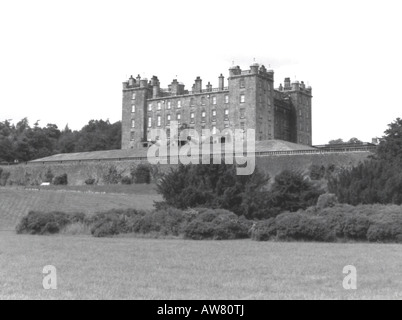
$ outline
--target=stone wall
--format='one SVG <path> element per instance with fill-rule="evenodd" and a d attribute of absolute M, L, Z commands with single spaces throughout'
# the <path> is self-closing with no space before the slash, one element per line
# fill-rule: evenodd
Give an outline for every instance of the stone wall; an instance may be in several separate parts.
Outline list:
<path fill-rule="evenodd" d="M 147 160 L 134 160 L 108 161 L 89 161 L 40 164 L 24 164 L 8 166 L 0 166 L 3 171 L 11 173 L 6 184 L 21 185 L 33 185 L 40 184 L 43 180 L 49 168 L 55 176 L 67 173 L 69 185 L 84 185 L 86 179 L 92 178 L 96 180 L 98 184 L 105 184 L 104 177 L 108 172 L 110 168 L 115 168 L 121 176 L 130 176 L 131 170 L 135 169 L 140 163 L 147 164 Z M 349 167 L 357 165 L 360 162 L 366 160 L 371 153 L 367 151 L 362 151 L 358 152 L 337 152 L 317 154 L 284 154 L 264 156 L 257 156 L 256 161 L 256 166 L 263 171 L 269 174 L 272 178 L 283 170 L 288 169 L 301 171 L 307 173 L 312 165 L 334 165 L 337 167 Z M 168 171 L 173 165 L 154 165 L 152 168 L 152 176 L 153 180 L 157 179 L 161 173 Z"/>

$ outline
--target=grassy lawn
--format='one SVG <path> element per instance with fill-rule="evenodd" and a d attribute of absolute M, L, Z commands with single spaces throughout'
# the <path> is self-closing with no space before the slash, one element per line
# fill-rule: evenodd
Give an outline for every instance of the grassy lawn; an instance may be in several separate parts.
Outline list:
<path fill-rule="evenodd" d="M 27 214 L 30 210 L 51 211 L 57 210 L 67 212 L 79 212 L 90 213 L 117 208 L 127 208 L 152 209 L 154 200 L 160 200 L 162 199 L 155 191 L 139 193 L 137 189 L 137 194 L 111 193 L 89 193 L 60 190 L 55 189 L 51 190 L 28 190 L 13 188 L 0 188 L 0 230 L 13 230 L 18 223 L 21 217 Z M 138 185 L 132 188 L 141 189 Z M 142 186 L 145 188 L 150 188 L 150 186 Z M 97 188 L 95 192 L 100 192 Z M 106 192 L 105 189 L 101 192 Z"/>
<path fill-rule="evenodd" d="M 233 241 L 196 241 L 126 238 L 93 238 L 89 236 L 38 236 L 18 235 L 4 231 L 0 235 L 0 299 L 191 299 L 344 299 L 377 298 L 402 299 L 402 251 L 400 245 L 370 244 L 277 243 L 273 242 L 254 242 L 249 240 Z M 42 286 L 42 268 L 49 264 L 57 267 L 58 290 L 44 290 Z M 350 264 L 357 268 L 357 290 L 345 291 L 342 286 L 344 266 Z"/>

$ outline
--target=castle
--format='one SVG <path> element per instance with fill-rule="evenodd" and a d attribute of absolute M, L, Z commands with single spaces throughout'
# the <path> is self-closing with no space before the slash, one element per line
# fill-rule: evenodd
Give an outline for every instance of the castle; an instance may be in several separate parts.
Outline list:
<path fill-rule="evenodd" d="M 122 126 L 122 149 L 137 148 L 150 142 L 149 133 L 150 129 L 165 129 L 169 136 L 169 126 L 171 121 L 176 121 L 181 125 L 201 133 L 201 129 L 210 129 L 213 134 L 217 129 L 221 131 L 227 128 L 245 130 L 249 128 L 255 129 L 255 137 L 256 141 L 277 139 L 312 146 L 312 118 L 311 109 L 312 89 L 301 82 L 295 81 L 291 83 L 290 78 L 285 78 L 284 85 L 274 89 L 274 72 L 254 62 L 248 70 L 241 70 L 239 66 L 230 67 L 227 87 L 223 74 L 219 76 L 218 88 L 213 88 L 209 82 L 203 90 L 201 77 L 197 77 L 190 91 L 185 89 L 183 84 L 174 79 L 167 89 L 161 89 L 159 79 L 154 75 L 150 81 L 137 75 L 137 78 L 130 77 L 123 85 Z"/>

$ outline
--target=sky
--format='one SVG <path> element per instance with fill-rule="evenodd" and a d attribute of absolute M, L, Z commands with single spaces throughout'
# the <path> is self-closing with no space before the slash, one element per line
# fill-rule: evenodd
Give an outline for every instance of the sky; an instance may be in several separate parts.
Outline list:
<path fill-rule="evenodd" d="M 402 81 L 401 1 L 385 0 L 380 1 L 340 0 L 335 1 L 291 0 L 282 1 L 192 0 L 149 1 L 59 0 L 14 0 L 0 2 L 0 122 L 10 118 L 15 123 L 27 116 L 32 126 L 38 119 L 41 126 L 51 123 L 62 129 L 68 124 L 71 129 L 79 129 L 92 119 L 109 119 L 112 123 L 121 120 L 122 84 L 130 75 L 150 78 L 154 75 L 158 76 L 162 87 L 167 87 L 175 77 L 190 90 L 196 76 L 202 77 L 204 88 L 209 80 L 214 87 L 218 87 L 218 77 L 222 72 L 227 86 L 228 69 L 234 64 L 246 70 L 255 61 L 275 71 L 275 88 L 287 77 L 304 82 L 313 87 L 313 144 L 322 144 L 337 138 L 347 140 L 353 137 L 370 142 L 373 137 L 382 136 L 389 123 L 402 116 L 401 102 L 398 98 Z"/>

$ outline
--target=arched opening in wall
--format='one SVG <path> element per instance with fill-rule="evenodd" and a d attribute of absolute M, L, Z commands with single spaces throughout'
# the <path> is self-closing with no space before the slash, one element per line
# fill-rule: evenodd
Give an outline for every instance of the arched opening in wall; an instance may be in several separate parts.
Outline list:
<path fill-rule="evenodd" d="M 222 137 L 220 138 L 221 144 L 225 144 L 226 142 L 226 137 Z"/>

